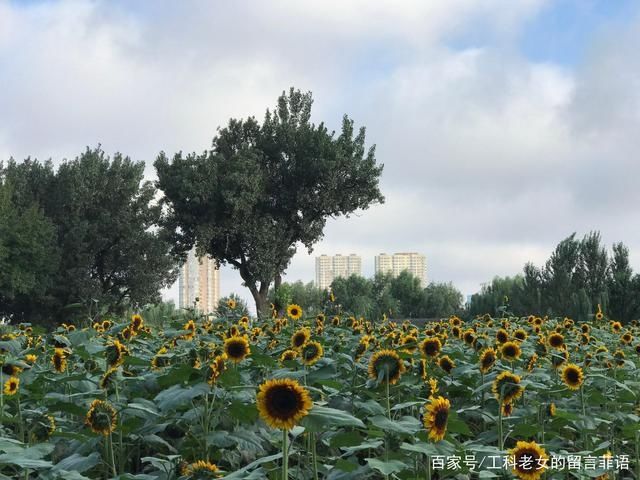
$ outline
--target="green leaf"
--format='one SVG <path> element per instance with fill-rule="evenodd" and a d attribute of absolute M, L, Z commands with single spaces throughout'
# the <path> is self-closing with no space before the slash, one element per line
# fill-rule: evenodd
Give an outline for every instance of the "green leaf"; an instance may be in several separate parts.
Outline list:
<path fill-rule="evenodd" d="M 370 418 L 371 423 L 383 431 L 389 431 L 401 434 L 413 435 L 421 428 L 421 424 L 416 418 L 408 416 L 401 417 L 398 421 L 391 420 L 384 416 L 375 416 Z"/>
<path fill-rule="evenodd" d="M 408 467 L 404 462 L 397 460 L 382 461 L 378 459 L 372 458 L 367 458 L 366 460 L 368 464 L 371 468 L 380 472 L 384 475 L 388 475 L 402 471 Z"/>
<path fill-rule="evenodd" d="M 101 460 L 100 453 L 94 452 L 87 456 L 83 456 L 77 453 L 75 453 L 63 459 L 54 466 L 53 471 L 56 472 L 63 470 L 64 471 L 73 471 L 81 473 L 86 471 L 98 464 Z"/>
<path fill-rule="evenodd" d="M 364 423 L 359 419 L 341 410 L 317 405 L 315 405 L 307 416 L 303 419 L 302 423 L 309 431 L 316 432 L 324 431 L 330 427 L 345 426 L 350 426 L 354 427 L 365 428 Z"/>

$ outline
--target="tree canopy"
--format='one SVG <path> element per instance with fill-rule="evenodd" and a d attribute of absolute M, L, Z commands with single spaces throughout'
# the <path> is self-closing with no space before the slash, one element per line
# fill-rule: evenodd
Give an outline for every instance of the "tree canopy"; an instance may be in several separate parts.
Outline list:
<path fill-rule="evenodd" d="M 0 171 L 2 186 L 0 198 L 0 215 L 7 219 L 0 234 L 0 265 L 5 257 L 14 271 L 0 280 L 3 313 L 22 320 L 43 321 L 50 319 L 69 319 L 78 313 L 86 314 L 88 306 L 97 311 L 118 311 L 126 307 L 160 300 L 159 289 L 171 284 L 176 274 L 176 264 L 170 253 L 170 245 L 158 229 L 161 208 L 155 200 L 156 191 L 152 183 L 143 181 L 144 163 L 132 161 L 128 158 L 116 153 L 111 160 L 100 148 L 87 150 L 74 160 L 64 162 L 55 170 L 51 162 L 42 163 L 29 159 L 21 163 L 11 160 Z M 10 228 L 13 221 L 20 228 Z"/>
<path fill-rule="evenodd" d="M 166 207 L 164 225 L 175 244 L 174 253 L 182 258 L 195 244 L 200 254 L 208 254 L 222 264 L 229 264 L 236 268 L 254 298 L 258 313 L 265 311 L 269 286 L 276 283 L 287 267 L 299 243 L 311 251 L 314 244 L 321 239 L 327 219 L 347 215 L 384 200 L 378 185 L 383 166 L 376 163 L 375 147 L 365 148 L 365 127 L 356 131 L 353 120 L 344 115 L 340 135 L 330 132 L 324 123 L 311 123 L 312 94 L 292 89 L 280 96 L 273 111 L 267 110 L 262 124 L 252 117 L 242 120 L 230 119 L 226 127 L 219 129 L 208 152 L 186 154 L 177 153 L 170 158 L 162 152 L 155 162 L 158 178 L 157 186 L 164 192 L 163 202 Z"/>
<path fill-rule="evenodd" d="M 640 275 L 634 274 L 630 266 L 628 248 L 621 243 L 614 244 L 610 255 L 604 246 L 599 232 L 591 232 L 578 240 L 575 233 L 559 242 L 542 268 L 530 263 L 526 264 L 522 275 L 503 278 L 497 277 L 483 287 L 480 293 L 473 295 L 469 310 L 471 314 L 495 313 L 504 306 L 508 311 L 517 315 L 564 315 L 581 320 L 587 320 L 597 309 L 598 304 L 612 318 L 626 322 L 640 316 Z"/>

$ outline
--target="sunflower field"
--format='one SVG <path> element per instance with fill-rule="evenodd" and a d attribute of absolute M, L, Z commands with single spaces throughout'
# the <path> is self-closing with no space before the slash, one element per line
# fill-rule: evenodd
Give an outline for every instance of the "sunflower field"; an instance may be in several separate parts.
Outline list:
<path fill-rule="evenodd" d="M 567 318 L 484 316 L 464 321 L 456 317 L 415 325 L 407 321 L 371 321 L 329 311 L 308 318 L 296 304 L 286 310 L 262 321 L 231 313 L 224 319 L 197 315 L 151 326 L 139 315 L 101 320 L 87 325 L 62 325 L 50 333 L 28 324 L 0 326 L 1 377 L 0 402 L 0 479 L 261 479 L 440 479 L 519 478 L 525 480 L 579 478 L 640 478 L 639 324 L 621 325 L 598 311 L 587 324 Z"/>

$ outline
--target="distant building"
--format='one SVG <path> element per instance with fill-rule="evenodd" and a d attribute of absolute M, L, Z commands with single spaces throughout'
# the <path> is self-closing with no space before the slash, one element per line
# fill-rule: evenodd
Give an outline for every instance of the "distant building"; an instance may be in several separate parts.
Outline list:
<path fill-rule="evenodd" d="M 178 281 L 179 291 L 179 304 L 180 308 L 189 308 L 194 307 L 202 313 L 210 313 L 216 310 L 220 296 L 219 273 L 217 266 L 216 261 L 208 257 L 196 257 L 195 250 L 191 250 L 188 255 L 187 260 L 181 269 Z"/>
<path fill-rule="evenodd" d="M 407 271 L 419 279 L 422 287 L 425 287 L 427 282 L 426 273 L 426 259 L 425 255 L 413 252 L 411 253 L 399 253 L 391 254 L 381 253 L 375 257 L 375 273 L 391 273 L 393 277 L 397 277 L 402 271 Z"/>
<path fill-rule="evenodd" d="M 360 256 L 353 254 L 347 256 L 339 255 L 332 256 L 322 255 L 316 258 L 316 284 L 320 289 L 327 289 L 335 278 L 345 278 L 354 274 L 358 275 L 362 275 L 362 261 Z"/>

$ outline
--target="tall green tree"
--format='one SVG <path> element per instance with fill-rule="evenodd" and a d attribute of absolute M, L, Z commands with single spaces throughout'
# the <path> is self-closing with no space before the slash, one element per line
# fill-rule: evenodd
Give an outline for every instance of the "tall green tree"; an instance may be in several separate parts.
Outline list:
<path fill-rule="evenodd" d="M 420 316 L 426 318 L 437 318 L 448 317 L 452 315 L 458 315 L 462 314 L 463 294 L 451 283 L 442 283 L 432 282 L 423 290 L 423 305 L 420 311 Z"/>
<path fill-rule="evenodd" d="M 43 297 L 51 284 L 53 274 L 56 268 L 59 256 L 55 241 L 55 230 L 53 225 L 44 215 L 42 211 L 36 203 L 19 204 L 12 198 L 13 186 L 5 181 L 0 181 L 0 317 L 24 319 L 24 314 L 32 302 Z"/>
<path fill-rule="evenodd" d="M 223 264 L 229 264 L 236 268 L 253 297 L 259 314 L 266 311 L 269 287 L 273 283 L 277 286 L 299 243 L 311 251 L 314 244 L 321 239 L 327 219 L 349 214 L 384 200 L 378 185 L 383 166 L 376 163 L 374 147 L 365 149 L 365 128 L 355 131 L 353 121 L 344 115 L 341 131 L 337 136 L 322 123 L 317 125 L 311 122 L 312 94 L 292 89 L 279 97 L 275 109 L 267 112 L 261 124 L 253 117 L 242 120 L 231 119 L 226 127 L 219 130 L 213 141 L 212 149 L 199 154 L 175 154 L 171 159 L 161 152 L 155 163 L 159 187 L 164 193 L 163 203 L 167 208 L 164 223 L 175 244 L 174 252 L 181 257 L 195 245 L 200 253 L 206 253 Z"/>
<path fill-rule="evenodd" d="M 640 313 L 640 283 L 638 275 L 634 276 L 629 259 L 629 249 L 621 242 L 613 245 L 609 272 L 606 280 L 609 299 L 609 308 L 608 313 L 610 317 L 626 322 L 637 317 Z"/>
<path fill-rule="evenodd" d="M 175 261 L 170 252 L 170 244 L 159 229 L 161 207 L 155 199 L 156 191 L 152 183 L 143 181 L 144 162 L 134 162 L 118 153 L 110 158 L 99 148 L 87 150 L 74 160 L 63 162 L 55 172 L 50 162 L 42 163 L 30 160 L 20 163 L 11 160 L 3 170 L 3 177 L 13 186 L 12 199 L 18 205 L 36 204 L 53 227 L 55 233 L 53 243 L 60 255 L 44 295 L 30 303 L 29 319 L 42 321 L 50 317 L 68 319 L 71 313 L 64 308 L 73 304 L 97 306 L 103 311 L 122 311 L 128 306 L 135 306 L 160 300 L 160 290 L 173 282 L 177 273 Z"/>

